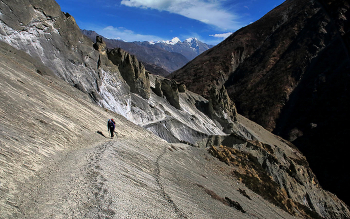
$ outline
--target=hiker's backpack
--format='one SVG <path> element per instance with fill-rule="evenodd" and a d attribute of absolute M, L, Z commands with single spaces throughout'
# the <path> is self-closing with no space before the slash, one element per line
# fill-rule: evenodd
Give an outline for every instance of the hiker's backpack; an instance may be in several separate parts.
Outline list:
<path fill-rule="evenodd" d="M 108 120 L 108 126 L 110 129 L 115 128 L 115 124 L 110 120 Z"/>

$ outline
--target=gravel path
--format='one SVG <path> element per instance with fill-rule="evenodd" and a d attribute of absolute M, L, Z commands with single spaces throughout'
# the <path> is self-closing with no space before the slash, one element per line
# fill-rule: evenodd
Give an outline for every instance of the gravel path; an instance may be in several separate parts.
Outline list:
<path fill-rule="evenodd" d="M 23 185 L 23 196 L 19 197 L 20 201 L 20 211 L 23 212 L 26 218 L 177 218 L 178 209 L 174 209 L 174 205 L 164 192 L 159 179 L 159 167 L 156 162 L 158 161 L 157 157 L 145 157 L 142 153 L 135 153 L 135 151 L 127 151 L 128 142 L 124 142 L 119 139 L 119 141 L 108 141 L 94 146 L 90 148 L 71 151 L 65 154 L 59 154 L 52 164 L 39 173 L 30 182 Z"/>
<path fill-rule="evenodd" d="M 208 156 L 204 150 L 181 144 L 175 144 L 171 145 L 161 142 L 157 145 L 144 144 L 140 141 L 122 137 L 112 140 L 108 140 L 90 147 L 59 154 L 50 163 L 47 167 L 41 171 L 28 183 L 23 184 L 21 195 L 18 198 L 19 208 L 25 218 L 179 218 L 292 218 L 288 214 L 272 206 L 252 193 L 253 201 L 249 201 L 238 192 L 238 184 L 232 184 L 232 178 L 228 178 L 222 170 L 221 163 Z M 223 197 L 227 196 L 240 202 L 247 213 L 243 213 L 216 200 L 207 193 L 211 191 L 217 195 Z M 245 185 L 239 185 L 241 189 Z"/>

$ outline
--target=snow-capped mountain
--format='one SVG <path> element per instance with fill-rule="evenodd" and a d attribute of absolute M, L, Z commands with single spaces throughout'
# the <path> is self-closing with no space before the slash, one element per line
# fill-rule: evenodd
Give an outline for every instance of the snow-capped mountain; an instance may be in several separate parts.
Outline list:
<path fill-rule="evenodd" d="M 211 48 L 213 46 L 204 43 L 200 41 L 196 38 L 189 38 L 183 41 L 182 41 L 177 37 L 175 37 L 171 40 L 164 41 L 146 42 L 138 42 L 138 43 L 143 45 L 147 44 L 162 48 L 163 49 L 170 52 L 174 52 L 179 53 L 183 55 L 188 59 L 191 60 L 203 52 Z"/>
<path fill-rule="evenodd" d="M 182 41 L 177 37 L 175 37 L 171 40 L 148 42 L 127 42 L 120 40 L 112 39 L 108 39 L 103 37 L 104 42 L 106 42 L 107 47 L 111 49 L 114 48 L 121 48 L 126 51 L 134 55 L 144 64 L 146 69 L 152 73 L 160 75 L 165 76 L 176 70 L 180 69 L 182 67 L 188 62 L 203 52 L 212 47 L 202 42 L 195 38 L 189 38 L 183 41 Z M 95 42 L 95 38 L 99 34 L 94 31 L 88 30 L 82 30 L 82 33 L 88 37 Z"/>
<path fill-rule="evenodd" d="M 177 37 L 175 37 L 171 40 L 163 41 L 156 41 L 155 43 L 153 42 L 153 44 L 159 43 L 163 43 L 171 45 L 174 45 L 182 41 Z M 152 45 L 152 42 L 150 42 L 151 43 Z"/>

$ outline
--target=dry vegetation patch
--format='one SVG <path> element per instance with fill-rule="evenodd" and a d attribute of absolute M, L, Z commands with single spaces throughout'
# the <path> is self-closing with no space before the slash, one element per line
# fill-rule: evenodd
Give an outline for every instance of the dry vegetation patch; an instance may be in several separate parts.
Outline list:
<path fill-rule="evenodd" d="M 237 150 L 238 149 L 227 147 L 222 145 L 218 147 L 213 146 L 209 148 L 209 153 L 213 156 L 217 158 L 221 161 L 233 167 L 232 174 L 240 181 L 245 184 L 248 188 L 261 196 L 266 200 L 270 202 L 284 210 L 292 215 L 296 215 L 301 216 L 305 218 L 321 218 L 318 214 L 305 206 L 298 203 L 289 198 L 285 189 L 280 187 L 273 179 L 269 173 L 261 165 L 256 157 L 248 153 Z M 261 143 L 257 144 L 263 147 L 267 146 Z M 241 194 L 245 196 L 242 189 Z"/>

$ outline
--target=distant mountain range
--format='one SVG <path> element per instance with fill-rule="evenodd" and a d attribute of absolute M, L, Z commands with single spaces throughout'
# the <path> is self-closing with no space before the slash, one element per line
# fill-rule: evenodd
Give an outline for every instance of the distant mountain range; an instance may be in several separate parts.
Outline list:
<path fill-rule="evenodd" d="M 187 63 L 203 52 L 213 47 L 204 43 L 195 38 L 191 38 L 187 39 L 182 42 L 176 37 L 169 41 L 143 42 L 126 42 L 122 40 L 113 39 L 109 39 L 101 36 L 109 49 L 117 48 L 121 48 L 131 54 L 136 56 L 144 65 L 147 70 L 154 74 L 165 76 L 176 70 L 180 69 L 182 67 Z M 82 33 L 88 37 L 94 42 L 99 34 L 94 31 L 90 30 L 82 30 Z"/>
<path fill-rule="evenodd" d="M 147 46 L 160 48 L 170 52 L 174 52 L 179 53 L 183 55 L 190 61 L 203 52 L 213 47 L 213 46 L 204 43 L 195 38 L 190 38 L 185 40 L 181 42 L 182 41 L 178 38 L 176 37 L 169 41 L 145 42 L 134 42 L 137 43 L 137 44 Z"/>

